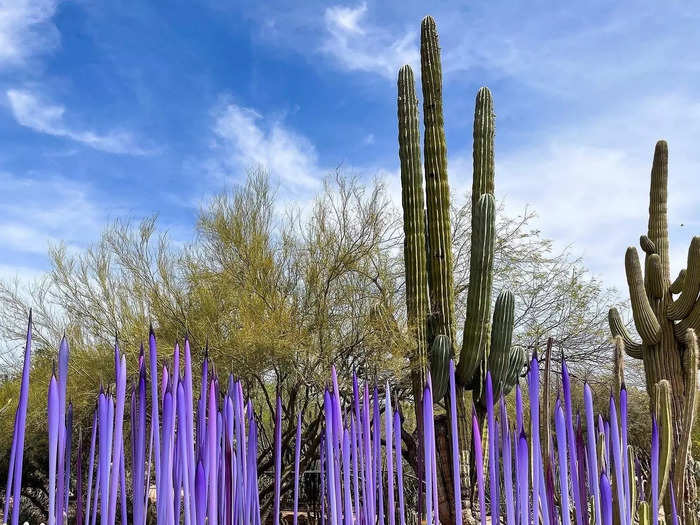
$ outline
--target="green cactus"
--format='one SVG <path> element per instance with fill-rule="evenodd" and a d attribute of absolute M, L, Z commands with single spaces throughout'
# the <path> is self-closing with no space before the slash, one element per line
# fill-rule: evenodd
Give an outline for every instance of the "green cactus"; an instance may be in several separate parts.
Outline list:
<path fill-rule="evenodd" d="M 421 389 L 425 381 L 425 372 L 427 364 L 427 321 L 429 309 L 427 284 L 425 222 L 420 143 L 418 120 L 418 103 L 415 93 L 413 73 L 409 66 L 404 66 L 399 70 L 398 83 L 399 156 L 401 165 L 402 204 L 404 212 L 404 256 L 406 287 L 407 317 L 409 326 L 415 339 L 415 355 L 412 360 L 413 368 L 417 375 L 418 388 Z"/>
<path fill-rule="evenodd" d="M 670 383 L 666 380 L 661 380 L 656 386 L 655 408 L 654 409 L 659 431 L 659 484 L 658 489 L 659 504 L 661 505 L 663 501 L 669 479 L 671 464 L 671 457 L 673 441 L 672 435 L 671 412 L 671 390 Z"/>
<path fill-rule="evenodd" d="M 404 214 L 406 293 L 409 326 L 416 337 L 419 360 L 435 338 L 442 335 L 448 337 L 454 354 L 455 329 L 454 310 L 455 295 L 453 281 L 450 217 L 450 197 L 447 173 L 447 154 L 442 106 L 442 77 L 438 37 L 435 21 L 427 16 L 421 24 L 421 66 L 423 91 L 425 200 L 422 193 L 417 105 L 413 74 L 409 66 L 404 66 L 399 70 L 398 84 L 399 157 L 401 162 L 402 202 Z M 523 353 L 511 348 L 514 303 L 512 294 L 505 292 L 497 300 L 492 322 L 491 307 L 495 229 L 494 172 L 494 138 L 495 130 L 492 95 L 487 88 L 481 88 L 477 94 L 474 121 L 474 168 L 472 194 L 472 241 L 466 318 L 457 368 L 458 383 L 464 388 L 480 390 L 486 370 L 490 369 L 499 391 L 508 392 L 514 384 L 524 364 Z"/>
<path fill-rule="evenodd" d="M 520 352 L 511 351 L 512 336 L 514 321 L 514 297 L 511 291 L 502 291 L 497 298 L 494 309 L 490 347 L 488 355 L 488 368 L 491 372 L 494 389 L 494 397 L 498 398 L 502 392 L 506 396 L 517 380 L 517 376 L 513 378 L 513 372 L 519 374 L 525 363 Z"/>
<path fill-rule="evenodd" d="M 447 153 L 442 105 L 442 76 L 440 52 L 437 30 L 434 19 L 429 16 L 423 19 L 421 26 L 421 72 L 423 99 L 424 139 L 424 154 L 427 208 L 427 234 L 429 241 L 429 263 L 430 273 L 428 277 L 432 332 L 429 336 L 429 342 L 437 335 L 447 335 L 454 344 L 456 337 L 454 322 L 454 301 L 451 228 L 450 227 L 450 196 L 447 169 Z"/>
<path fill-rule="evenodd" d="M 451 343 L 448 337 L 444 335 L 438 335 L 434 340 L 431 349 L 431 376 L 434 399 L 438 401 L 442 399 L 448 391 L 449 385 L 449 367 Z"/>
<path fill-rule="evenodd" d="M 425 190 L 423 195 L 418 111 L 413 72 L 409 66 L 403 66 L 398 73 L 398 129 L 404 223 L 404 258 L 406 277 L 406 298 L 409 329 L 415 338 L 414 386 L 424 378 L 427 370 L 426 354 L 429 347 L 435 394 L 447 391 L 442 379 L 449 358 L 456 355 L 455 294 L 453 276 L 450 201 L 442 97 L 442 75 L 438 35 L 435 21 L 429 15 L 421 23 L 421 67 L 424 131 L 423 153 Z M 525 352 L 511 346 L 514 317 L 514 301 L 512 293 L 504 292 L 497 298 L 492 321 L 491 306 L 495 229 L 494 174 L 494 118 L 492 95 L 486 87 L 477 93 L 474 120 L 474 167 L 472 197 L 472 242 L 466 319 L 457 368 L 459 433 L 462 475 L 466 483 L 466 466 L 469 450 L 469 422 L 463 392 L 473 388 L 475 399 L 479 398 L 487 368 L 492 371 L 495 396 L 508 393 L 517 381 L 526 359 Z M 451 521 L 450 516 L 441 516 L 441 520 Z M 435 395 L 436 402 L 443 396 Z"/>
<path fill-rule="evenodd" d="M 680 439 L 676 448 L 676 460 L 673 473 L 673 484 L 674 494 L 683 494 L 688 496 L 687 478 L 691 475 L 687 468 L 690 454 L 690 441 L 696 409 L 698 393 L 697 384 L 698 352 L 698 346 L 696 334 L 691 328 L 686 333 L 686 348 L 683 365 L 686 372 L 686 383 L 685 387 L 686 395 L 681 421 L 681 428 Z M 689 509 L 684 509 L 685 514 L 689 513 Z"/>
<path fill-rule="evenodd" d="M 644 273 L 642 271 L 637 251 L 633 246 L 628 248 L 625 255 L 625 266 L 634 323 L 641 340 L 637 341 L 629 333 L 617 310 L 613 307 L 609 313 L 609 324 L 612 335 L 622 337 L 627 355 L 643 360 L 648 394 L 653 397 L 656 384 L 665 379 L 670 387 L 670 408 L 672 431 L 671 456 L 675 458 L 674 475 L 680 480 L 685 477 L 687 450 L 688 421 L 692 422 L 691 406 L 695 405 L 697 387 L 695 381 L 697 367 L 684 365 L 684 360 L 692 338 L 687 333 L 689 329 L 697 331 L 700 327 L 700 236 L 693 237 L 689 247 L 686 267 L 671 283 L 667 209 L 668 159 L 668 148 L 665 141 L 659 141 L 656 145 L 651 173 L 649 216 L 647 234 L 640 237 L 640 245 L 645 255 Z M 679 480 L 676 496 L 679 509 L 684 509 L 689 496 Z"/>

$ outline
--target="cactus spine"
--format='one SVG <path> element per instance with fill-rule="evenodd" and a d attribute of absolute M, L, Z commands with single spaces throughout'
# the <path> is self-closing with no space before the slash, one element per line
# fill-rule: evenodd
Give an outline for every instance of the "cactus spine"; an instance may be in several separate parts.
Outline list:
<path fill-rule="evenodd" d="M 643 360 L 647 391 L 651 397 L 660 381 L 666 381 L 670 390 L 670 421 L 671 455 L 676 461 L 674 468 L 674 490 L 678 485 L 676 496 L 680 512 L 687 512 L 686 505 L 692 499 L 681 481 L 686 475 L 688 422 L 692 423 L 692 413 L 697 395 L 696 366 L 686 362 L 693 354 L 694 335 L 688 335 L 688 328 L 697 331 L 700 326 L 700 236 L 693 237 L 688 251 L 687 266 L 672 283 L 670 277 L 669 245 L 667 212 L 668 148 L 665 140 L 656 143 L 651 173 L 649 216 L 647 234 L 640 237 L 640 245 L 645 254 L 644 274 L 642 271 L 637 250 L 630 246 L 625 253 L 625 267 L 634 322 L 642 341 L 635 341 L 628 332 L 616 309 L 612 308 L 608 314 L 611 333 L 622 338 L 626 353 L 632 357 Z M 664 498 L 667 506 L 670 498 Z"/>
<path fill-rule="evenodd" d="M 421 23 L 421 64 L 423 100 L 425 201 L 422 194 L 417 107 L 413 75 L 410 66 L 402 66 L 398 76 L 398 117 L 404 227 L 404 257 L 406 276 L 406 296 L 409 327 L 416 339 L 416 351 L 423 371 L 413 373 L 414 379 L 425 376 L 425 353 L 437 338 L 448 345 L 450 356 L 455 355 L 456 339 L 449 188 L 442 97 L 442 76 L 438 35 L 435 21 L 429 15 Z M 495 229 L 494 174 L 494 124 L 493 101 L 490 91 L 484 87 L 477 94 L 474 121 L 474 167 L 472 197 L 472 228 L 470 272 L 464 333 L 457 366 L 457 380 L 460 390 L 457 400 L 459 447 L 463 484 L 468 480 L 469 421 L 463 394 L 464 389 L 475 389 L 475 399 L 480 395 L 487 369 L 491 369 L 496 394 L 507 393 L 516 383 L 527 358 L 525 352 L 511 347 L 514 318 L 514 298 L 510 292 L 503 292 L 497 299 L 492 322 L 491 307 Z M 442 490 L 446 505 L 441 505 L 441 522 L 455 521 L 450 514 L 454 507 L 450 490 Z M 442 370 L 445 360 L 442 351 L 440 356 L 431 356 L 431 364 Z M 448 469 L 439 478 L 449 482 L 452 473 Z M 436 392 L 446 391 L 445 385 L 437 385 Z M 450 454 L 437 451 L 441 458 Z"/>

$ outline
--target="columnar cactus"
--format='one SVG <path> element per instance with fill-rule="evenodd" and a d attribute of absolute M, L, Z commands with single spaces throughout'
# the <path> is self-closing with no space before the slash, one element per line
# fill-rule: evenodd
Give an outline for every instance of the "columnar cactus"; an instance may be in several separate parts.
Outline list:
<path fill-rule="evenodd" d="M 455 345 L 456 337 L 450 211 L 450 196 L 447 172 L 447 155 L 442 102 L 442 76 L 439 43 L 435 21 L 428 15 L 421 24 L 421 62 L 424 128 L 425 201 L 422 192 L 417 105 L 412 69 L 408 65 L 401 67 L 398 77 L 399 156 L 401 165 L 402 199 L 404 218 L 404 257 L 406 276 L 406 296 L 409 327 L 416 340 L 414 383 L 425 376 L 425 353 L 428 348 L 441 348 L 439 355 L 431 356 L 433 382 L 448 376 L 435 368 L 448 366 L 443 346 L 449 345 L 449 355 L 456 356 Z M 514 298 L 510 292 L 502 292 L 497 299 L 492 322 L 491 309 L 495 229 L 494 174 L 494 113 L 491 93 L 485 86 L 477 93 L 474 126 L 471 260 L 465 324 L 457 368 L 457 381 L 462 391 L 457 397 L 462 475 L 465 476 L 470 443 L 468 436 L 469 421 L 463 394 L 464 389 L 475 389 L 475 399 L 480 396 L 487 370 L 491 371 L 496 395 L 507 392 L 515 385 L 527 358 L 524 352 L 511 346 L 514 317 Z M 446 385 L 435 385 L 435 393 L 447 392 Z M 441 515 L 441 522 L 454 521 L 454 517 Z M 443 493 L 440 497 L 449 501 L 451 494 Z M 450 454 L 438 451 L 438 456 L 445 457 Z M 452 473 L 445 471 L 448 481 Z M 451 503 L 443 508 L 455 508 Z M 441 341 L 437 347 L 433 341 Z"/>
<path fill-rule="evenodd" d="M 448 335 L 453 345 L 456 340 L 454 321 L 454 302 L 451 228 L 450 213 L 450 197 L 447 170 L 447 152 L 442 104 L 442 75 L 439 42 L 435 20 L 429 16 L 422 21 L 421 30 L 421 69 L 423 97 L 425 179 L 426 183 L 428 252 L 430 274 L 428 280 L 431 312 L 429 342 L 437 335 Z"/>
<path fill-rule="evenodd" d="M 425 371 L 427 367 L 427 321 L 429 310 L 427 283 L 424 195 L 422 180 L 420 137 L 418 122 L 418 103 L 415 93 L 413 73 L 409 66 L 404 66 L 399 70 L 398 83 L 399 155 L 401 166 L 402 205 L 404 212 L 404 256 L 408 323 L 415 340 L 415 354 L 412 364 L 417 377 L 417 391 L 421 393 L 425 380 Z"/>
<path fill-rule="evenodd" d="M 695 353 L 686 351 L 695 337 L 687 329 L 700 330 L 700 237 L 694 237 L 690 243 L 686 269 L 681 272 L 675 282 L 670 280 L 669 246 L 667 208 L 668 148 L 665 141 L 659 141 L 656 145 L 651 173 L 651 179 L 648 232 L 640 237 L 640 245 L 645 254 L 645 272 L 641 268 L 637 250 L 630 246 L 625 253 L 625 267 L 634 322 L 641 341 L 635 340 L 628 332 L 616 308 L 609 311 L 609 322 L 612 335 L 622 337 L 626 353 L 632 357 L 643 360 L 648 394 L 653 397 L 657 383 L 665 379 L 670 387 L 670 406 L 673 425 L 673 457 L 681 461 L 681 473 L 674 467 L 674 475 L 683 478 L 687 453 L 687 436 L 693 415 L 697 388 L 695 380 L 697 366 L 684 362 L 684 357 Z M 688 499 L 687 489 L 679 480 L 677 487 L 676 497 L 680 509 Z"/>

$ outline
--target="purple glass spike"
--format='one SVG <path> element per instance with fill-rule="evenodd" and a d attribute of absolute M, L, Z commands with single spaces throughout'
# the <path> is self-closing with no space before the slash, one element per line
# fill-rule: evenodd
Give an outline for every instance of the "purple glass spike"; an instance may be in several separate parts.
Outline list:
<path fill-rule="evenodd" d="M 196 525 L 205 525 L 207 504 L 206 493 L 206 487 L 207 483 L 204 466 L 202 459 L 200 458 L 197 464 L 197 468 L 195 476 L 195 488 L 196 514 L 195 512 L 196 520 Z"/>
<path fill-rule="evenodd" d="M 566 428 L 568 449 L 569 473 L 572 489 L 575 511 L 577 525 L 589 525 L 583 522 L 583 515 L 581 509 L 583 504 L 580 500 L 580 490 L 578 476 L 578 469 L 575 445 L 575 438 L 573 426 L 573 418 L 571 394 L 570 376 L 565 361 L 562 361 L 562 386 L 564 398 L 564 413 L 566 421 Z"/>
<path fill-rule="evenodd" d="M 555 427 L 559 469 L 559 475 L 560 481 L 559 486 L 561 513 L 561 521 L 562 525 L 570 525 L 569 492 L 569 486 L 567 472 L 567 447 L 565 421 L 564 413 L 559 399 L 557 399 L 555 405 Z"/>
<path fill-rule="evenodd" d="M 399 410 L 394 413 L 394 420 L 396 460 L 397 479 L 399 506 L 399 521 L 400 525 L 405 525 L 404 479 L 403 478 L 402 441 L 402 428 Z"/>
<path fill-rule="evenodd" d="M 512 468 L 512 446 L 510 436 L 510 431 L 504 397 L 501 394 L 500 401 L 500 419 L 502 427 L 501 433 L 502 439 L 502 458 L 504 485 L 504 498 L 506 509 L 506 525 L 515 525 L 516 519 L 514 504 Z"/>
<path fill-rule="evenodd" d="M 208 520 L 208 525 L 217 525 L 218 510 L 217 477 L 217 408 L 216 385 L 214 379 L 211 379 L 209 389 L 207 431 L 208 476 L 208 510 L 207 514 Z"/>
<path fill-rule="evenodd" d="M 388 519 L 389 525 L 395 525 L 395 507 L 394 484 L 393 459 L 393 415 L 390 388 L 387 381 L 386 386 L 385 419 L 386 459 L 387 467 L 387 485 L 388 507 Z"/>
<path fill-rule="evenodd" d="M 274 451 L 275 477 L 273 523 L 279 525 L 280 521 L 280 504 L 281 482 L 282 471 L 281 460 L 282 451 L 281 432 L 281 428 L 282 424 L 281 419 L 282 414 L 281 399 L 278 395 L 276 402 L 274 437 Z"/>
<path fill-rule="evenodd" d="M 485 399 L 487 412 L 489 464 L 489 482 L 490 498 L 491 516 L 494 523 L 499 523 L 500 505 L 498 487 L 499 489 L 498 451 L 497 442 L 498 430 L 495 425 L 493 387 L 491 373 L 487 371 Z"/>
<path fill-rule="evenodd" d="M 329 504 L 330 516 L 330 525 L 340 525 L 338 522 L 339 509 L 337 509 L 337 501 L 335 493 L 336 486 L 335 481 L 335 447 L 332 430 L 333 424 L 333 402 L 330 393 L 326 390 L 324 394 L 325 432 L 325 450 L 327 486 L 327 496 Z"/>
<path fill-rule="evenodd" d="M 587 383 L 584 386 L 584 405 L 586 421 L 587 447 L 587 455 L 588 475 L 590 482 L 590 487 L 593 494 L 593 514 L 595 518 L 595 525 L 601 525 L 601 517 L 600 500 L 599 483 L 594 482 L 599 478 L 599 471 L 596 442 L 596 433 L 594 419 L 593 399 L 590 387 Z"/>
<path fill-rule="evenodd" d="M 22 474 L 24 450 L 26 415 L 27 411 L 29 387 L 31 363 L 32 323 L 32 312 L 30 311 L 21 380 L 17 413 L 16 436 L 16 448 L 13 481 L 13 501 L 11 525 L 18 525 L 20 506 L 20 492 L 22 484 Z"/>
<path fill-rule="evenodd" d="M 529 521 L 529 467 L 528 446 L 525 432 L 521 431 L 517 440 L 516 449 L 516 489 L 518 500 L 518 505 L 519 521 L 520 525 L 528 525 Z"/>
<path fill-rule="evenodd" d="M 617 412 L 615 403 L 614 396 L 610 395 L 609 401 L 610 433 L 614 474 L 617 502 L 620 523 L 625 525 L 627 517 L 626 505 L 627 497 L 626 498 L 624 483 L 621 483 L 617 480 L 623 480 L 623 470 L 622 463 L 626 462 L 621 450 L 620 443 L 620 436 L 618 426 Z M 652 523 L 658 523 L 657 520 Z"/>
<path fill-rule="evenodd" d="M 293 525 L 297 525 L 298 521 L 298 508 L 299 486 L 299 478 L 300 474 L 299 470 L 300 466 L 301 437 L 301 414 L 297 414 L 297 420 L 295 444 L 294 469 L 294 498 L 293 502 L 294 508 L 293 521 Z"/>
<path fill-rule="evenodd" d="M 631 507 L 632 503 L 631 498 L 632 494 L 630 482 L 630 475 L 627 458 L 628 450 L 628 403 L 626 386 L 623 383 L 619 394 L 620 398 L 620 415 L 621 445 L 621 455 L 623 475 L 624 485 L 624 491 L 626 495 L 626 513 L 627 525 L 631 525 Z"/>
<path fill-rule="evenodd" d="M 92 501 L 91 499 L 93 483 L 94 460 L 97 431 L 97 418 L 98 412 L 96 407 L 93 416 L 91 442 L 89 454 L 89 461 L 87 483 L 86 509 L 85 516 L 86 523 L 94 524 L 94 519 L 91 520 L 91 505 Z M 96 488 L 95 490 L 97 495 L 98 488 Z"/>
<path fill-rule="evenodd" d="M 474 453 L 474 459 L 477 481 L 479 504 L 479 512 L 481 520 L 481 525 L 486 525 L 487 522 L 485 498 L 484 476 L 483 467 L 483 455 L 481 438 L 478 419 L 474 409 L 472 412 L 472 426 Z"/>
<path fill-rule="evenodd" d="M 84 517 L 83 494 L 83 478 L 82 465 L 83 447 L 82 430 L 79 435 L 76 459 L 76 484 L 75 521 L 76 525 L 83 525 Z"/>
<path fill-rule="evenodd" d="M 170 436 L 174 430 L 172 413 L 173 403 L 171 386 L 169 385 L 165 392 L 163 399 L 162 411 L 163 417 L 162 425 L 161 456 L 160 466 L 162 470 L 160 478 L 162 484 L 157 486 L 157 495 L 156 499 L 157 509 L 157 514 L 162 522 L 169 525 L 173 523 L 173 516 L 174 508 L 172 456 Z"/>
<path fill-rule="evenodd" d="M 369 389 L 365 384 L 363 401 L 362 422 L 362 433 L 364 441 L 364 455 L 365 463 L 364 467 L 365 479 L 365 505 L 367 509 L 367 523 L 374 523 L 376 519 L 374 497 L 375 493 L 372 471 L 373 473 L 373 458 L 371 441 L 370 422 L 370 416 Z"/>
<path fill-rule="evenodd" d="M 601 501 L 602 521 L 602 525 L 612 525 L 613 521 L 613 513 L 612 490 L 609 479 L 603 471 L 600 476 L 600 489 Z"/>
<path fill-rule="evenodd" d="M 452 466 L 453 486 L 455 506 L 455 523 L 462 523 L 461 475 L 458 433 L 457 406 L 455 370 L 454 360 L 451 359 L 449 367 L 450 407 L 450 424 L 452 455 Z"/>
<path fill-rule="evenodd" d="M 61 341 L 58 354 L 58 412 L 58 462 L 57 466 L 56 523 L 62 525 L 64 520 L 63 518 L 66 488 L 65 486 L 66 450 L 66 395 L 69 352 L 68 344 L 64 335 Z"/>
<path fill-rule="evenodd" d="M 651 523 L 658 524 L 659 502 L 658 491 L 659 483 L 659 431 L 655 416 L 652 416 L 651 457 L 651 481 L 650 488 L 651 498 L 652 506 L 651 504 L 652 519 Z"/>
<path fill-rule="evenodd" d="M 434 459 L 431 440 L 430 425 L 432 422 L 432 398 L 431 393 L 430 382 L 429 379 L 423 393 L 423 414 L 424 418 L 423 425 L 424 436 L 423 439 L 424 461 L 425 496 L 426 524 L 430 525 L 437 521 L 434 517 L 435 510 L 433 506 L 432 487 L 432 463 Z"/>
<path fill-rule="evenodd" d="M 186 405 L 184 423 L 186 436 L 187 464 L 189 491 L 189 495 L 191 514 L 191 520 L 194 520 L 193 512 L 196 505 L 195 500 L 195 483 L 196 469 L 194 447 L 194 425 L 193 421 L 194 411 L 193 399 L 194 401 L 192 374 L 192 364 L 190 344 L 188 335 L 186 335 L 184 345 L 184 398 Z"/>
<path fill-rule="evenodd" d="M 587 502 L 588 501 L 587 488 L 588 481 L 586 468 L 587 468 L 585 449 L 580 413 L 577 413 L 576 442 L 576 447 L 578 471 L 579 489 L 580 492 L 578 501 L 582 502 L 582 519 L 585 524 L 589 524 L 589 508 Z"/>
<path fill-rule="evenodd" d="M 58 439 L 60 421 L 59 420 L 59 398 L 58 387 L 55 376 L 52 376 L 49 386 L 48 397 L 48 421 L 49 449 L 48 453 L 49 459 L 49 483 L 48 490 L 49 494 L 48 509 L 48 525 L 56 525 L 56 504 L 55 500 L 56 496 L 56 471 L 57 461 Z"/>
<path fill-rule="evenodd" d="M 350 422 L 351 446 L 353 482 L 354 511 L 357 520 L 359 523 L 362 512 L 360 505 L 359 470 L 358 445 L 356 422 L 354 416 L 350 415 Z"/>
<path fill-rule="evenodd" d="M 383 463 L 381 457 L 381 424 L 378 389 L 375 383 L 373 398 L 373 421 L 372 421 L 374 436 L 374 474 L 376 495 L 372 497 L 377 499 L 377 521 L 378 525 L 384 525 L 385 521 L 384 497 L 383 490 Z"/>
<path fill-rule="evenodd" d="M 518 437 L 524 429 L 523 426 L 523 420 L 524 416 L 523 407 L 523 403 L 521 390 L 519 384 L 516 384 L 515 395 L 516 417 L 516 426 L 515 430 Z"/>
<path fill-rule="evenodd" d="M 676 505 L 676 501 L 672 482 L 669 485 L 670 493 L 671 513 L 672 525 L 679 525 L 679 519 Z"/>
<path fill-rule="evenodd" d="M 350 472 L 350 434 L 348 429 L 344 429 L 342 447 L 343 452 L 342 457 L 343 482 L 344 494 L 344 509 L 343 511 L 344 525 L 353 525 L 353 514 L 351 493 Z"/>
<path fill-rule="evenodd" d="M 116 378 L 116 403 L 114 419 L 114 429 L 112 451 L 112 465 L 110 481 L 109 502 L 109 524 L 115 523 L 116 515 L 117 493 L 119 481 L 120 468 L 119 468 L 123 453 L 123 429 L 124 411 L 126 388 L 126 364 L 125 357 L 121 355 L 120 365 L 117 371 Z"/>
<path fill-rule="evenodd" d="M 154 450 L 155 478 L 156 486 L 160 486 L 160 426 L 159 408 L 160 398 L 158 394 L 158 386 L 157 343 L 152 324 L 149 329 L 149 357 L 151 390 L 151 424 L 154 428 L 153 436 L 154 438 Z"/>

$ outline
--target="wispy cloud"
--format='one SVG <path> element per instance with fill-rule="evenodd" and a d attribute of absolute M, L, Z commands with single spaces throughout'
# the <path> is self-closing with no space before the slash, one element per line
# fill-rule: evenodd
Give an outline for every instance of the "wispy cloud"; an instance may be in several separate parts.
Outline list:
<path fill-rule="evenodd" d="M 57 0 L 12 0 L 0 2 L 0 67 L 21 65 L 34 55 L 55 48 L 60 43 L 60 35 L 56 27 L 51 20 L 56 10 Z"/>
<path fill-rule="evenodd" d="M 143 147 L 131 133 L 124 131 L 113 130 L 102 134 L 89 129 L 81 129 L 67 123 L 65 116 L 66 111 L 63 105 L 53 103 L 44 99 L 35 92 L 25 89 L 9 89 L 6 93 L 10 108 L 16 121 L 21 125 L 37 132 L 68 139 L 82 144 L 97 150 L 118 154 L 142 155 L 151 154 L 153 150 Z"/>
<path fill-rule="evenodd" d="M 697 214 L 697 195 L 687 188 L 693 188 L 700 172 L 700 156 L 693 138 L 700 132 L 700 99 L 670 93 L 665 97 L 644 99 L 631 118 L 632 109 L 625 107 L 560 131 L 557 137 L 497 156 L 497 193 L 506 196 L 511 206 L 533 205 L 539 216 L 539 224 L 546 235 L 562 245 L 571 243 L 575 251 L 583 255 L 586 262 L 610 284 L 626 290 L 623 261 L 625 248 L 629 245 L 638 245 L 639 234 L 646 233 L 651 163 L 656 139 L 667 139 L 669 143 L 669 219 L 672 271 L 677 273 L 685 264 L 690 238 L 700 230 Z"/>
<path fill-rule="evenodd" d="M 213 135 L 214 134 L 213 148 L 216 154 L 212 167 L 219 175 L 239 174 L 250 168 L 263 167 L 287 189 L 296 192 L 303 193 L 317 188 L 326 172 L 320 167 L 316 148 L 306 137 L 297 133 L 286 125 L 282 120 L 266 118 L 253 109 L 242 107 L 232 103 L 228 103 L 214 111 Z"/>
<path fill-rule="evenodd" d="M 354 7 L 335 6 L 325 9 L 324 20 L 326 34 L 321 46 L 322 51 L 336 60 L 340 66 L 351 71 L 358 71 L 378 74 L 390 79 L 394 79 L 399 68 L 404 64 L 416 64 L 418 57 L 415 30 L 396 35 L 369 21 L 367 16 L 368 6 L 364 2 Z"/>
<path fill-rule="evenodd" d="M 82 247 L 89 241 L 95 240 L 107 218 L 102 208 L 91 198 L 87 187 L 62 176 L 43 174 L 30 174 L 21 176 L 6 172 L 0 172 L 0 185 L 3 189 L 0 196 L 0 206 L 2 213 L 0 220 L 0 244 L 3 248 L 5 267 L 3 273 L 7 274 L 13 265 L 9 261 L 22 259 L 27 260 L 35 259 L 34 263 L 43 266 L 49 244 L 63 242 L 72 247 Z M 24 266 L 19 262 L 17 268 Z"/>

